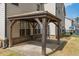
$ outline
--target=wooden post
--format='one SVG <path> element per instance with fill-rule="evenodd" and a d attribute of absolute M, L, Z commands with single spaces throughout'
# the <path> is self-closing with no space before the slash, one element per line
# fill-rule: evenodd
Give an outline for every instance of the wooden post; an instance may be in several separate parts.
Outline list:
<path fill-rule="evenodd" d="M 9 47 L 13 46 L 12 45 L 12 26 L 10 26 L 10 30 L 9 39 Z"/>
<path fill-rule="evenodd" d="M 57 43 L 59 46 L 60 42 L 60 22 L 58 22 L 57 34 L 57 41 L 58 41 Z"/>
<path fill-rule="evenodd" d="M 47 33 L 47 23 L 45 18 L 42 18 L 42 24 L 37 17 L 36 19 L 35 17 L 35 19 L 38 23 L 40 25 L 42 37 L 42 55 L 46 55 L 46 45 Z"/>
<path fill-rule="evenodd" d="M 47 22 L 45 18 L 42 18 L 42 27 L 43 25 L 42 30 L 42 55 L 46 55 L 46 45 L 47 33 Z"/>
<path fill-rule="evenodd" d="M 10 48 L 13 44 L 12 37 L 12 33 L 13 25 L 15 24 L 16 20 L 15 20 L 13 21 L 12 21 L 9 27 L 10 32 L 9 33 L 9 46 Z"/>

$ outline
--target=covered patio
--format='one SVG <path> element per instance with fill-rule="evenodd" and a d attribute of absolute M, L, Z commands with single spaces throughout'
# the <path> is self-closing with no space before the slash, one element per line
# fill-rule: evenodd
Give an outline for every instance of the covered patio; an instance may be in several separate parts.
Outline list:
<path fill-rule="evenodd" d="M 55 24 L 57 28 L 57 32 L 56 36 L 57 40 L 57 44 L 60 44 L 60 23 L 61 19 L 58 18 L 50 13 L 46 11 L 35 11 L 37 12 L 33 12 L 21 14 L 12 16 L 9 16 L 8 18 L 10 21 L 9 32 L 10 30 L 9 35 L 9 47 L 11 47 L 16 44 L 22 41 L 25 41 L 23 42 L 28 41 L 41 41 L 42 43 L 42 55 L 46 55 L 46 44 L 48 40 L 49 39 L 47 39 L 49 35 L 48 34 L 48 29 L 49 31 L 48 24 L 49 23 L 51 22 Z M 14 38 L 12 36 L 13 31 L 12 33 L 13 29 L 13 27 L 16 22 L 17 22 L 20 21 L 20 23 L 23 21 L 28 23 L 29 24 L 25 26 L 28 26 L 28 30 L 27 28 L 25 31 L 23 29 L 21 30 L 20 31 L 21 36 L 17 38 Z M 24 32 L 26 32 L 26 35 L 24 36 L 22 36 Z M 20 39 L 19 42 L 18 40 L 17 43 L 15 39 Z M 20 27 L 23 25 L 19 25 Z M 30 24 L 32 27 L 29 26 Z M 36 28 L 37 25 L 38 28 Z M 25 40 L 21 40 L 22 39 L 23 39 Z"/>

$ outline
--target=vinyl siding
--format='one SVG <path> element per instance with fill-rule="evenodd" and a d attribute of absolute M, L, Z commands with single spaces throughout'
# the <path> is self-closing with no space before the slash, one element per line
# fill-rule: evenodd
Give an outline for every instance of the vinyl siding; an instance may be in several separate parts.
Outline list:
<path fill-rule="evenodd" d="M 71 30 L 69 28 L 71 25 L 71 20 L 65 19 L 65 25 L 66 31 L 67 31 Z"/>
<path fill-rule="evenodd" d="M 5 4 L 4 3 L 0 3 L 0 39 L 4 40 L 5 38 Z"/>
<path fill-rule="evenodd" d="M 29 12 L 32 12 L 37 10 L 37 4 L 31 3 L 19 3 L 19 6 L 14 5 L 10 3 L 10 5 L 8 2 L 7 7 L 7 16 L 18 15 L 16 14 L 21 14 Z M 13 37 L 19 37 L 20 35 L 20 30 L 19 32 L 20 26 L 19 22 L 17 22 L 13 27 L 13 31 L 12 34 L 13 32 Z M 8 31 L 7 35 L 9 38 L 9 26 L 10 22 L 11 21 L 7 20 L 7 27 L 8 25 L 7 29 L 7 33 Z"/>
<path fill-rule="evenodd" d="M 35 11 L 37 10 L 37 4 L 33 3 L 25 3 L 27 4 L 22 3 L 22 5 L 20 2 L 19 6 L 16 6 L 12 4 L 7 4 L 7 16 L 12 16 L 13 15 L 25 13 Z M 58 5 L 60 4 L 57 4 L 58 7 L 57 8 L 59 8 L 60 10 L 60 14 L 58 13 L 58 9 L 56 11 L 56 4 L 57 3 L 45 3 L 44 6 L 44 11 L 47 11 L 56 16 L 60 18 L 61 19 L 62 19 L 63 26 L 65 24 L 64 21 L 64 11 L 62 10 L 61 9 L 65 7 L 64 6 L 63 4 Z M 49 30 L 50 35 L 55 35 L 55 31 L 56 33 L 55 29 L 55 25 L 52 23 L 50 23 L 49 26 L 50 28 L 50 32 Z M 13 37 L 18 37 L 19 36 L 19 32 L 20 31 L 16 30 L 20 28 L 14 25 L 15 30 L 14 28 L 13 31 Z M 7 25 L 10 26 L 9 25 L 10 23 L 7 19 L 8 23 Z M 9 31 L 9 27 L 8 28 L 8 29 L 7 33 L 8 31 L 8 36 L 9 34 L 9 33 L 8 30 Z M 19 26 L 18 24 L 20 23 L 15 24 Z M 59 6 L 63 5 L 62 6 L 62 7 Z M 32 30 L 30 31 L 32 32 Z M 31 34 L 32 34 L 33 33 L 31 33 Z"/>

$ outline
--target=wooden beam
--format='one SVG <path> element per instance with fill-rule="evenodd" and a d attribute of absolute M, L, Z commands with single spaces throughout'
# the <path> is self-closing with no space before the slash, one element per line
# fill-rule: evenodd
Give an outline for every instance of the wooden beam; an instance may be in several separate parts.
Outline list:
<path fill-rule="evenodd" d="M 35 19 L 40 26 L 41 33 L 42 35 L 42 30 L 43 26 L 42 28 L 42 23 L 41 23 L 39 18 L 35 18 Z"/>
<path fill-rule="evenodd" d="M 34 28 L 36 28 L 37 24 L 36 22 L 34 25 Z"/>
<path fill-rule="evenodd" d="M 58 26 L 57 22 L 52 22 L 57 26 Z"/>
<path fill-rule="evenodd" d="M 46 18 L 42 18 L 42 26 L 43 24 L 42 33 L 42 55 L 46 55 L 46 45 L 47 33 L 47 23 Z"/>

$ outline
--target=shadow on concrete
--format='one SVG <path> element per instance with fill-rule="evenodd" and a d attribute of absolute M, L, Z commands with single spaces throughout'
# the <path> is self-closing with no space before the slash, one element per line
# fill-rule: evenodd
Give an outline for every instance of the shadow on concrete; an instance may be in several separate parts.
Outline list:
<path fill-rule="evenodd" d="M 47 54 L 47 56 L 52 54 L 60 50 L 64 50 L 63 49 L 67 43 L 67 41 L 61 41 L 60 45 L 54 50 L 51 52 Z"/>

